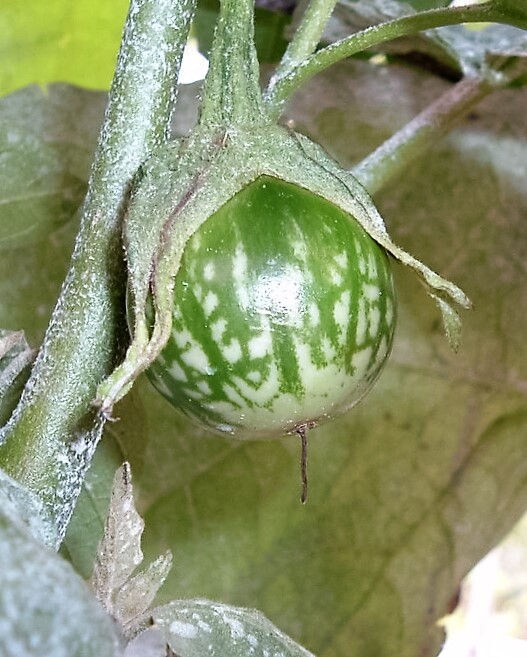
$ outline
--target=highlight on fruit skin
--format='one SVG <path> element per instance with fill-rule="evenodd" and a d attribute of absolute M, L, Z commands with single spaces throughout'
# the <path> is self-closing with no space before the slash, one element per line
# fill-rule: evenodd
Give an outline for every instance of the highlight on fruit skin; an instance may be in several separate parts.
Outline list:
<path fill-rule="evenodd" d="M 391 349 L 396 313 L 396 302 L 390 265 L 384 250 L 365 232 L 358 222 L 329 201 L 309 191 L 266 175 L 247 186 L 202 224 L 186 245 L 175 283 L 172 334 L 161 354 L 147 372 L 154 386 L 179 410 L 212 430 L 243 438 L 276 437 L 297 431 L 298 427 L 317 425 L 340 414 L 355 405 L 371 387 L 385 363 Z"/>

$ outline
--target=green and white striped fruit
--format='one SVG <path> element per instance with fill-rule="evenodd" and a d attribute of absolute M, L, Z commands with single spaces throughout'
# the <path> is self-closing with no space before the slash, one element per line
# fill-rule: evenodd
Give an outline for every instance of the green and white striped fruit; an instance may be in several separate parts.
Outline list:
<path fill-rule="evenodd" d="M 208 427 L 221 432 L 248 437 L 277 436 L 330 419 L 355 405 L 375 381 L 390 351 L 395 321 L 395 301 L 392 277 L 387 256 L 356 221 L 332 203 L 304 189 L 270 177 L 261 177 L 237 194 L 203 224 L 187 244 L 175 283 L 172 335 L 148 374 L 155 387 L 176 407 Z"/>

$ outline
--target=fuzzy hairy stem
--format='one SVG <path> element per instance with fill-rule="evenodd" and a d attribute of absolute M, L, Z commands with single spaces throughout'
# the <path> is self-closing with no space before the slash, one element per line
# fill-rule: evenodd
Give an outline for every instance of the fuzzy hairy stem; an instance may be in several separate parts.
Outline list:
<path fill-rule="evenodd" d="M 214 128 L 259 121 L 262 114 L 261 93 L 259 83 L 259 71 L 256 50 L 254 43 L 254 0 L 220 0 L 220 10 L 211 51 L 209 69 L 205 82 L 200 124 Z"/>
<path fill-rule="evenodd" d="M 126 22 L 115 75 L 82 214 L 82 221 L 70 268 L 29 381 L 14 415 L 0 433 L 0 464 L 11 477 L 42 500 L 55 530 L 55 547 L 61 540 L 104 423 L 92 407 L 97 386 L 111 371 L 122 350 L 125 271 L 120 240 L 123 211 L 134 174 L 149 153 L 167 138 L 175 95 L 175 83 L 196 0 L 132 0 Z"/>
<path fill-rule="evenodd" d="M 314 52 L 321 38 L 326 25 L 338 0 L 311 0 L 307 6 L 304 12 L 296 30 L 275 72 L 275 76 L 279 78 L 284 77 L 305 60 L 310 55 Z"/>
<path fill-rule="evenodd" d="M 353 168 L 352 172 L 372 195 L 376 193 L 407 167 L 409 163 L 423 154 L 451 129 L 454 123 L 461 118 L 482 99 L 496 89 L 484 79 L 467 77 L 458 82 L 412 120 Z"/>
<path fill-rule="evenodd" d="M 271 78 L 264 98 L 268 110 L 273 117 L 278 117 L 282 111 L 286 102 L 299 87 L 314 76 L 341 60 L 390 40 L 425 30 L 455 24 L 473 22 L 494 22 L 511 24 L 526 28 L 527 21 L 523 16 L 514 14 L 502 7 L 500 2 L 490 0 L 482 4 L 449 7 L 420 12 L 375 25 L 334 43 L 313 54 L 285 75 L 278 72 Z"/>

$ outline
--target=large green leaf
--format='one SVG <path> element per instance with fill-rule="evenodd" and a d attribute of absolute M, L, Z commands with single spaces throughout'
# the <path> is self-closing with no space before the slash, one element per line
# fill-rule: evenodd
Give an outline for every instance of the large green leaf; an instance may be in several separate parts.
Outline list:
<path fill-rule="evenodd" d="M 168 644 L 175 653 L 189 657 L 201 657 L 206 654 L 212 657 L 245 657 L 249 655 L 256 657 L 315 657 L 285 635 L 262 614 L 256 610 L 235 607 L 206 600 L 178 600 L 153 610 L 152 617 L 155 626 L 162 630 Z"/>
<path fill-rule="evenodd" d="M 94 89 L 108 89 L 111 83 L 124 21 L 130 0 L 77 0 L 73 3 L 62 0 L 50 0 L 44 3 L 40 0 L 29 0 L 22 2 L 15 0 L 3 0 L 0 7 L 0 32 L 2 39 L 0 46 L 0 56 L 2 63 L 0 71 L 0 96 L 34 82 L 43 85 L 57 81 L 66 82 Z M 288 14 L 257 8 L 257 27 L 256 36 L 259 55 L 262 61 L 270 62 L 277 61 L 287 45 L 284 36 L 284 30 L 290 20 Z M 204 52 L 209 49 L 217 14 L 217 0 L 201 0 L 198 5 L 194 30 Z"/>
<path fill-rule="evenodd" d="M 0 558 L 2 565 L 0 573 L 0 613 L 1 617 L 0 650 L 1 657 L 41 657 L 116 657 L 121 653 L 119 637 L 114 623 L 103 611 L 84 583 L 69 564 L 50 550 L 44 548 L 26 533 L 24 527 L 13 522 L 2 510 L 0 514 Z M 3 499 L 2 509 L 6 507 Z"/>
<path fill-rule="evenodd" d="M 14 0 L 4 0 L 0 9 L 0 32 L 2 39 L 0 50 L 2 65 L 0 76 L 0 94 L 4 94 L 22 86 L 33 83 L 45 84 L 56 81 L 62 81 L 94 88 L 108 88 L 112 78 L 124 20 L 130 0 L 78 0 L 73 3 L 62 0 L 28 0 L 21 2 Z"/>
<path fill-rule="evenodd" d="M 45 91 L 33 85 L 0 99 L 0 314 L 6 328 L 25 331 L 31 344 L 38 345 L 66 270 L 78 222 L 71 220 L 82 201 L 105 102 L 105 95 L 78 89 L 65 85 L 52 85 Z"/>
<path fill-rule="evenodd" d="M 81 90 L 65 85 L 52 85 L 45 91 L 35 86 L 27 87 L 2 99 L 0 103 L 0 251 L 30 244 L 43 239 L 70 219 L 82 201 L 105 100 L 104 94 Z"/>
<path fill-rule="evenodd" d="M 286 632 L 321 657 L 433 656 L 442 638 L 434 621 L 446 612 L 464 573 L 509 529 L 527 506 L 527 408 L 525 392 L 527 345 L 524 340 L 527 305 L 524 266 L 527 257 L 526 192 L 527 124 L 524 114 L 525 92 L 504 91 L 489 100 L 449 139 L 409 169 L 378 201 L 395 239 L 466 289 L 475 303 L 475 310 L 465 315 L 464 341 L 459 355 L 451 354 L 442 335 L 435 307 L 409 274 L 397 267 L 400 308 L 397 338 L 390 364 L 371 395 L 349 416 L 313 433 L 310 443 L 310 501 L 300 506 L 299 446 L 294 438 L 273 442 L 238 443 L 209 435 L 187 423 L 144 380 L 116 412 L 123 419 L 109 429 L 132 465 L 141 514 L 146 514 L 147 532 L 144 547 L 149 559 L 170 547 L 176 563 L 159 602 L 194 595 L 261 609 Z M 444 90 L 445 83 L 399 67 L 373 68 L 359 62 L 338 66 L 298 95 L 291 113 L 301 128 L 320 139 L 343 163 L 352 164 Z M 7 252 L 0 264 L 1 290 L 11 290 L 8 301 L 0 293 L 0 326 L 13 325 L 39 337 L 67 257 L 63 240 L 60 249 L 52 249 L 53 239 L 72 230 L 69 223 L 42 242 Z M 73 562 L 86 571 L 102 528 L 96 512 L 89 527 L 78 527 L 76 539 L 67 543 Z M 95 466 L 103 491 L 115 450 Z M 34 312 L 38 298 L 42 317 Z"/>

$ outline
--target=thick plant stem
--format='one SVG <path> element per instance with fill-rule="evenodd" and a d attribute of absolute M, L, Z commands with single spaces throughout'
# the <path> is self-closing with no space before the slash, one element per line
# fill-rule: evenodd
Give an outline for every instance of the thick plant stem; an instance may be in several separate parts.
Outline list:
<path fill-rule="evenodd" d="M 463 116 L 476 104 L 496 88 L 483 79 L 467 77 L 458 82 L 399 131 L 381 145 L 367 157 L 354 167 L 353 173 L 365 187 L 372 196 L 386 185 L 389 181 L 406 168 L 411 161 L 419 157 L 451 129 L 454 123 Z"/>
<path fill-rule="evenodd" d="M 262 109 L 261 94 L 259 83 L 259 70 L 256 51 L 254 44 L 254 0 L 220 0 L 220 12 L 215 32 L 211 53 L 209 69 L 205 82 L 200 124 L 213 127 L 227 127 L 231 125 L 261 122 Z"/>
<path fill-rule="evenodd" d="M 82 221 L 70 268 L 41 349 L 21 400 L 11 419 L 0 433 L 0 465 L 11 477 L 41 500 L 49 515 L 48 522 L 54 526 L 55 546 L 60 542 L 104 423 L 92 406 L 97 386 L 112 370 L 121 352 L 120 338 L 124 328 L 123 305 L 125 270 L 120 239 L 123 211 L 135 171 L 151 151 L 167 138 L 174 99 L 175 83 L 196 0 L 132 0 L 125 27 L 115 75 L 82 215 Z"/>
<path fill-rule="evenodd" d="M 317 74 L 341 60 L 390 40 L 425 30 L 443 26 L 468 22 L 495 22 L 508 23 L 512 19 L 509 14 L 501 10 L 496 2 L 485 2 L 487 3 L 437 9 L 412 14 L 373 26 L 334 43 L 316 52 L 286 74 L 275 74 L 271 79 L 265 94 L 265 101 L 268 110 L 273 117 L 279 116 L 288 98 L 303 84 Z M 523 18 L 518 17 L 518 26 L 524 27 Z"/>

